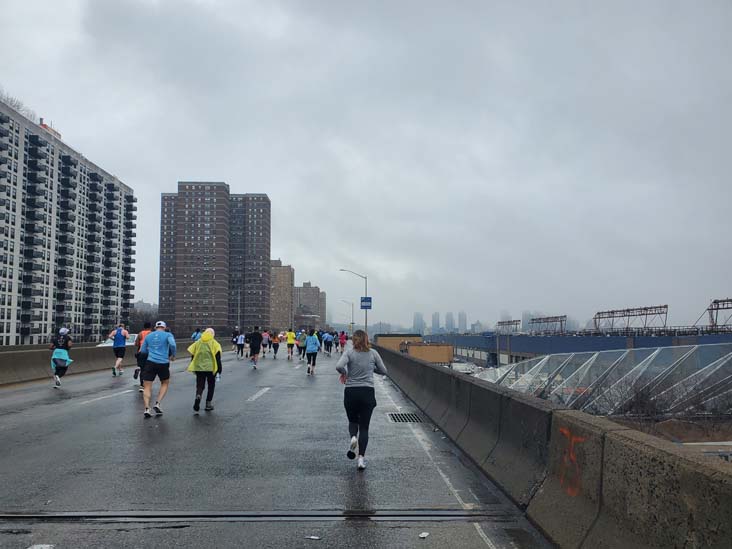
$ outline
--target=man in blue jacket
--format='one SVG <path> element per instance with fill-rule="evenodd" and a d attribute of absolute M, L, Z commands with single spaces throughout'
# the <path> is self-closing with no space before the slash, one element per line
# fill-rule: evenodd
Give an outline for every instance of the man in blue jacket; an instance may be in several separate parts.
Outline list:
<path fill-rule="evenodd" d="M 141 375 L 144 386 L 143 396 L 145 409 L 144 414 L 145 419 L 151 417 L 150 402 L 153 382 L 157 376 L 160 380 L 161 384 L 154 408 L 156 415 L 162 415 L 161 402 L 168 390 L 170 377 L 170 361 L 175 359 L 175 355 L 177 350 L 174 336 L 166 330 L 166 322 L 158 321 L 155 326 L 155 331 L 145 336 L 140 352 L 147 355 L 147 361 Z"/>

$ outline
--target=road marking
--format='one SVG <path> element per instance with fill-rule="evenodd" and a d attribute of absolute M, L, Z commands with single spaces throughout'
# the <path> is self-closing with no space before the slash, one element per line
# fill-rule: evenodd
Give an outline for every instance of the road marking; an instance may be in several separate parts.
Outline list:
<path fill-rule="evenodd" d="M 54 549 L 56 545 L 41 544 L 37 544 L 29 547 L 28 549 Z"/>
<path fill-rule="evenodd" d="M 295 370 L 299 369 L 302 365 L 303 364 L 299 364 L 293 369 L 297 369 Z"/>
<path fill-rule="evenodd" d="M 247 402 L 252 402 L 256 400 L 268 392 L 271 388 L 269 387 L 265 387 L 247 399 Z"/>
<path fill-rule="evenodd" d="M 447 486 L 450 491 L 464 510 L 471 510 L 477 507 L 475 504 L 465 502 L 446 474 L 442 470 L 433 457 L 430 451 L 430 443 L 426 439 L 424 434 L 419 431 L 412 425 L 408 423 L 408 426 L 433 465 Z M 498 549 L 482 528 L 479 523 L 473 523 L 478 534 L 490 549 Z M 398 407 L 391 395 L 382 384 L 381 388 L 382 392 L 389 400 L 393 406 Z"/>
<path fill-rule="evenodd" d="M 479 535 L 490 549 L 497 549 L 496 545 L 492 541 L 487 535 L 480 525 L 479 523 L 473 523 Z"/>
<path fill-rule="evenodd" d="M 112 394 L 99 397 L 78 403 L 81 405 L 83 405 L 98 401 L 105 399 L 114 397 L 129 393 L 135 391 L 132 389 L 128 389 L 130 390 L 127 390 Z"/>

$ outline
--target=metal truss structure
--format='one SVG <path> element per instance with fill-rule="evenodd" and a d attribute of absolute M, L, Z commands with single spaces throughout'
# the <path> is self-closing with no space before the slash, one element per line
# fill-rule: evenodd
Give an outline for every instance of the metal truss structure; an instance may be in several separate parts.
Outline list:
<path fill-rule="evenodd" d="M 529 321 L 529 323 L 532 332 L 559 334 L 564 333 L 566 327 L 567 315 L 563 315 L 559 316 L 554 316 L 534 318 Z"/>
<path fill-rule="evenodd" d="M 666 328 L 668 313 L 668 305 L 643 307 L 603 311 L 598 312 L 594 315 L 593 319 L 595 330 L 601 331 L 605 330 L 628 329 L 637 327 L 635 322 L 640 320 L 641 328 L 645 329 L 657 327 L 656 322 L 660 322 L 662 328 Z"/>
<path fill-rule="evenodd" d="M 725 311 L 727 310 L 732 311 L 732 298 L 728 298 L 724 299 L 716 299 L 711 302 L 707 310 L 709 317 L 709 327 L 728 326 L 732 317 L 732 312 L 720 325 L 719 318 L 720 311 Z"/>
<path fill-rule="evenodd" d="M 496 323 L 496 331 L 502 334 L 513 333 L 518 331 L 522 320 L 518 320 L 500 321 Z"/>

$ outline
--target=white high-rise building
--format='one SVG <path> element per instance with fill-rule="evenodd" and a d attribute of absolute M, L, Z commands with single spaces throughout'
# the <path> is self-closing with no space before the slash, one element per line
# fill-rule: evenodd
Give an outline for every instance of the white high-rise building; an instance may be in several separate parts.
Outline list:
<path fill-rule="evenodd" d="M 0 258 L 0 345 L 44 344 L 59 327 L 68 327 L 74 340 L 99 341 L 120 321 L 127 321 L 133 296 L 136 201 L 132 189 L 64 143 L 60 134 L 41 121 L 36 123 L 0 101 Z"/>

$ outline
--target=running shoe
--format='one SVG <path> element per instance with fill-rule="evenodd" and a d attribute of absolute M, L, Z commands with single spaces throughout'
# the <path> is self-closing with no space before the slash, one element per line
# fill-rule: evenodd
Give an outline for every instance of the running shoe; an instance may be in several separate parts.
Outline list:
<path fill-rule="evenodd" d="M 139 376 L 140 372 L 140 368 L 135 368 L 133 375 L 133 379 L 137 380 Z"/>
<path fill-rule="evenodd" d="M 54 375 L 54 379 L 55 385 L 56 388 L 60 387 L 61 383 L 60 378 L 58 375 Z"/>
<path fill-rule="evenodd" d="M 200 410 L 200 404 L 201 398 L 197 396 L 195 399 L 193 407 L 194 411 L 197 412 Z"/>
<path fill-rule="evenodd" d="M 162 415 L 163 413 L 163 411 L 161 407 L 159 402 L 155 404 L 153 408 L 157 416 L 158 415 Z"/>
<path fill-rule="evenodd" d="M 151 418 L 152 416 L 152 414 L 149 408 L 145 408 L 144 415 L 145 418 Z"/>
<path fill-rule="evenodd" d="M 347 457 L 352 460 L 356 458 L 356 454 L 355 451 L 357 447 L 358 443 L 358 440 L 356 436 L 353 436 L 351 439 L 349 449 L 347 452 Z"/>
<path fill-rule="evenodd" d="M 205 411 L 213 411 L 214 409 L 212 402 L 208 401 L 207 400 L 205 407 Z"/>
<path fill-rule="evenodd" d="M 123 369 L 120 367 L 118 370 L 118 375 L 121 376 L 123 375 Z"/>
<path fill-rule="evenodd" d="M 308 376 L 311 375 L 311 370 L 309 366 L 307 369 L 307 374 Z"/>
<path fill-rule="evenodd" d="M 141 385 L 138 390 L 138 392 L 143 393 L 144 391 L 144 389 Z"/>
<path fill-rule="evenodd" d="M 117 370 L 116 366 L 113 366 L 112 371 L 113 376 L 116 377 L 117 375 Z"/>
<path fill-rule="evenodd" d="M 364 458 L 363 456 L 359 456 L 358 458 L 358 462 L 357 466 L 358 470 L 365 470 L 366 467 Z"/>

